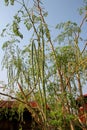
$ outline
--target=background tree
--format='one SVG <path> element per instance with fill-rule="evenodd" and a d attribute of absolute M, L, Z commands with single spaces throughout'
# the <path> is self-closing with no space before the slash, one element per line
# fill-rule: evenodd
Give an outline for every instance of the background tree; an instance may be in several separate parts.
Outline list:
<path fill-rule="evenodd" d="M 64 23 L 61 23 L 56 26 L 56 29 L 60 30 L 60 34 L 53 40 L 51 36 L 50 29 L 47 24 L 45 18 L 48 14 L 43 9 L 43 4 L 41 0 L 36 0 L 31 2 L 32 7 L 28 7 L 25 0 L 18 1 L 10 0 L 5 0 L 4 3 L 8 6 L 9 4 L 14 5 L 15 3 L 19 4 L 20 8 L 15 15 L 13 21 L 11 25 L 7 25 L 3 30 L 1 35 L 9 34 L 9 40 L 3 43 L 3 49 L 5 53 L 3 60 L 3 65 L 7 70 L 8 79 L 8 83 L 7 88 L 10 88 L 10 92 L 16 93 L 14 98 L 9 94 L 6 95 L 17 100 L 25 106 L 29 111 L 37 124 L 39 125 L 40 129 L 47 130 L 50 126 L 54 129 L 59 129 L 63 130 L 68 128 L 74 130 L 75 128 L 75 121 L 78 117 L 75 103 L 75 99 L 78 94 L 81 96 L 83 95 L 83 86 L 82 81 L 86 81 L 87 75 L 86 76 L 87 67 L 86 42 L 87 40 L 81 37 L 83 24 L 86 24 L 87 17 L 87 13 L 84 13 L 85 12 L 87 11 L 86 6 L 79 11 L 86 15 L 84 15 L 80 25 L 74 22 L 68 21 Z M 20 46 L 19 42 L 22 42 L 24 36 L 22 28 L 26 30 L 28 34 L 30 33 L 32 34 L 29 39 L 28 44 L 23 43 L 23 47 Z M 34 100 L 38 103 L 37 112 L 27 103 L 32 100 Z M 80 49 L 79 44 L 81 42 L 85 42 L 83 51 Z M 51 111 L 47 110 L 48 103 Z M 5 95 L 7 94 L 0 93 L 0 94 Z M 18 89 L 20 91 L 17 93 Z M 65 127 L 67 123 L 67 128 Z M 57 43 L 57 45 L 54 44 Z"/>

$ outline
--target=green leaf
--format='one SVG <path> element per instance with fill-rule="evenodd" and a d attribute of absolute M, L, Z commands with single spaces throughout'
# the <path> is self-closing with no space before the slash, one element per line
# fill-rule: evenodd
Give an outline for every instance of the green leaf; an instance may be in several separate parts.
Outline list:
<path fill-rule="evenodd" d="M 6 46 L 7 48 L 10 43 L 10 41 L 5 41 L 7 42 L 3 43 L 2 49 L 6 48 Z"/>
<path fill-rule="evenodd" d="M 26 23 L 26 27 L 29 31 L 32 27 L 32 24 L 28 23 Z"/>
<path fill-rule="evenodd" d="M 3 49 L 9 46 L 9 44 L 12 44 L 16 42 L 20 42 L 20 41 L 16 39 L 12 39 L 9 41 L 5 41 L 7 42 L 3 43 L 2 49 Z"/>
<path fill-rule="evenodd" d="M 3 0 L 5 1 L 5 5 L 8 6 L 9 2 L 9 0 Z"/>
<path fill-rule="evenodd" d="M 13 21 L 13 26 L 12 24 L 13 28 L 13 31 L 15 35 L 21 37 L 19 38 L 23 38 L 23 36 L 19 31 L 19 27 L 17 23 L 18 22 Z"/>
<path fill-rule="evenodd" d="M 32 19 L 35 20 L 36 18 L 35 14 L 34 16 L 33 14 Z"/>
<path fill-rule="evenodd" d="M 48 13 L 49 12 L 46 12 L 42 15 L 45 17 L 47 17 Z"/>
<path fill-rule="evenodd" d="M 83 8 L 80 8 L 79 10 L 79 14 L 82 15 L 83 13 Z"/>
<path fill-rule="evenodd" d="M 5 27 L 2 31 L 1 36 L 3 37 L 6 30 L 6 29 Z"/>
<path fill-rule="evenodd" d="M 65 23 L 59 23 L 61 24 L 57 24 L 55 28 L 58 29 L 59 29 L 63 28 L 64 24 Z"/>
<path fill-rule="evenodd" d="M 10 4 L 13 5 L 14 5 L 14 0 L 10 0 Z"/>
<path fill-rule="evenodd" d="M 35 20 L 35 22 L 41 21 L 41 17 L 36 17 Z"/>
<path fill-rule="evenodd" d="M 17 20 L 18 24 L 20 22 L 21 18 L 17 15 L 14 16 L 15 20 Z"/>

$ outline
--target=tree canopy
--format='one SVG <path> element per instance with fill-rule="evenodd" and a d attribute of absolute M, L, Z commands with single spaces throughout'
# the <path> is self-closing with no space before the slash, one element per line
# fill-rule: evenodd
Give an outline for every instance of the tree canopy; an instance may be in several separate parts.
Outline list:
<path fill-rule="evenodd" d="M 12 22 L 12 24 L 8 24 L 2 31 L 1 37 L 6 36 L 10 38 L 3 44 L 2 49 L 4 50 L 3 65 L 7 70 L 8 84 L 5 88 L 10 89 L 9 94 L 5 95 L 14 99 L 18 100 L 19 102 L 23 103 L 32 115 L 32 116 L 42 130 L 47 130 L 52 127 L 54 129 L 63 130 L 68 128 L 74 130 L 76 126 L 75 119 L 79 130 L 79 124 L 81 128 L 82 126 L 78 119 L 76 100 L 77 95 L 83 96 L 83 87 L 86 82 L 87 78 L 87 52 L 86 48 L 87 44 L 87 39 L 84 38 L 84 35 L 82 38 L 82 31 L 83 33 L 82 26 L 85 25 L 86 27 L 87 17 L 87 9 L 86 0 L 83 2 L 85 3 L 84 7 L 80 9 L 80 14 L 84 16 L 80 24 L 71 21 L 67 21 L 63 23 L 59 23 L 55 26 L 55 30 L 57 30 L 61 33 L 53 39 L 52 38 L 50 29 L 46 21 L 46 18 L 48 14 L 43 8 L 44 4 L 41 0 L 34 0 L 31 2 L 32 7 L 27 6 L 26 0 L 4 0 L 6 6 L 12 5 L 13 7 L 17 3 L 20 7 L 16 13 Z M 22 43 L 24 36 L 22 28 L 27 30 L 27 36 L 30 32 L 32 34 L 27 43 L 23 43 L 23 47 L 19 47 Z M 26 103 L 34 99 L 38 104 L 37 112 L 35 111 Z M 82 51 L 79 45 L 82 42 L 84 46 Z M 48 112 L 47 106 L 52 110 Z M 12 96 L 12 93 L 15 93 L 15 97 Z M 5 94 L 1 93 L 0 94 L 4 95 Z"/>

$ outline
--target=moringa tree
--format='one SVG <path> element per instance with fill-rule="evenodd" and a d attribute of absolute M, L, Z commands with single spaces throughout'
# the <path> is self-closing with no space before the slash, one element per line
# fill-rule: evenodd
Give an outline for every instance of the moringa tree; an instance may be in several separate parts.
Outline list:
<path fill-rule="evenodd" d="M 50 128 L 50 125 L 54 129 L 59 129 L 63 130 L 68 128 L 74 130 L 75 125 L 74 120 L 78 117 L 75 113 L 76 108 L 75 103 L 75 98 L 78 93 L 78 89 L 81 96 L 83 95 L 82 89 L 83 83 L 82 85 L 82 80 L 86 80 L 87 76 L 85 72 L 87 71 L 87 67 L 86 46 L 87 44 L 85 39 L 81 37 L 82 29 L 83 24 L 86 24 L 87 16 L 87 12 L 82 20 L 80 26 L 76 23 L 70 21 L 64 22 L 66 23 L 61 23 L 56 26 L 56 29 L 60 30 L 61 33 L 54 39 L 52 39 L 49 26 L 48 25 L 45 18 L 47 14 L 43 8 L 43 4 L 41 0 L 25 1 L 27 0 L 3 0 L 8 7 L 10 3 L 12 5 L 18 4 L 19 8 L 14 17 L 12 24 L 7 24 L 6 28 L 2 30 L 2 36 L 9 34 L 9 39 L 3 45 L 3 49 L 5 53 L 3 60 L 3 67 L 7 68 L 8 81 L 8 85 L 7 87 L 15 93 L 15 97 L 11 97 L 11 93 L 7 94 L 1 93 L 0 94 L 8 96 L 17 100 L 21 103 L 28 109 L 35 121 L 41 129 L 45 130 Z M 38 104 L 37 111 L 36 111 L 27 103 L 31 100 L 35 100 Z M 29 38 L 26 45 L 24 39 L 25 35 L 24 31 L 26 31 Z M 79 44 L 80 42 L 84 42 L 84 50 L 81 50 Z M 47 111 L 47 104 L 49 104 L 51 111 Z M 81 11 L 86 12 L 86 5 Z M 23 45 L 19 45 L 19 41 L 22 44 L 23 41 Z M 27 6 L 30 4 L 32 6 Z M 67 128 L 65 127 L 67 123 Z M 57 43 L 57 45 L 54 44 Z"/>

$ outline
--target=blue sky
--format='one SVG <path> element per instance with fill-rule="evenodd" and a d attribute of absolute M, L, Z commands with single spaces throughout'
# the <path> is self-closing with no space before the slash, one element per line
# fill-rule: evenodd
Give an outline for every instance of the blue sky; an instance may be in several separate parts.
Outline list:
<path fill-rule="evenodd" d="M 51 26 L 52 26 L 53 31 L 55 26 L 58 23 L 64 22 L 70 20 L 75 22 L 80 23 L 81 19 L 82 19 L 80 15 L 79 17 L 78 8 L 80 8 L 83 4 L 83 0 L 43 0 L 44 6 L 46 10 L 47 11 L 48 11 L 47 23 Z M 11 23 L 11 22 L 16 11 L 19 7 L 18 5 L 5 7 L 4 4 L 3 0 L 1 0 L 0 3 L 0 34 L 1 32 L 1 31 L 5 26 L 7 23 Z M 3 72 L 1 69 L 1 63 L 3 55 L 3 52 L 1 48 L 4 40 L 0 37 L 0 81 L 2 80 L 6 82 L 6 73 L 5 69 Z"/>
<path fill-rule="evenodd" d="M 83 0 L 50 0 L 50 3 L 49 0 L 45 0 L 45 7 L 48 11 L 49 12 L 48 21 L 50 23 L 53 25 L 55 25 L 55 24 L 69 20 L 70 20 L 74 21 L 79 22 L 80 18 L 78 14 L 78 10 L 77 12 L 78 8 L 80 8 L 83 4 Z"/>

